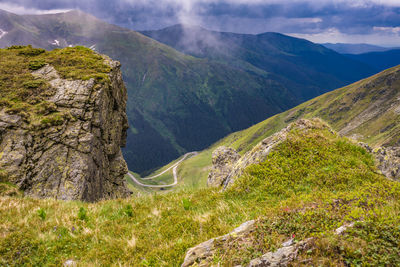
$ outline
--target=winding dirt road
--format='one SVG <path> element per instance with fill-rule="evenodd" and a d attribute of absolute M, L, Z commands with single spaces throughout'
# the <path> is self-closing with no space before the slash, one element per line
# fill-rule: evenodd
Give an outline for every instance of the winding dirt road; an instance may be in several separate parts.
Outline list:
<path fill-rule="evenodd" d="M 181 163 L 189 157 L 197 156 L 198 152 L 189 152 L 184 155 L 183 158 L 162 172 L 156 175 L 150 177 L 140 178 L 143 180 L 150 180 L 158 177 L 162 175 L 172 169 L 173 173 L 174 181 L 172 184 L 166 185 L 154 185 L 144 184 L 139 181 L 131 172 L 127 172 L 132 181 L 141 186 L 146 187 L 157 188 L 172 187 L 176 185 L 177 185 L 178 181 L 177 173 L 177 169 Z"/>

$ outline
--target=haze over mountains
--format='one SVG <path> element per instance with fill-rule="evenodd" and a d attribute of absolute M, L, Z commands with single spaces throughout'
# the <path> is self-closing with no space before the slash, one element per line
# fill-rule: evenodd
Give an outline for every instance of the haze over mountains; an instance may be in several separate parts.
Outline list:
<path fill-rule="evenodd" d="M 347 56 L 348 57 L 364 63 L 375 69 L 376 71 L 380 71 L 396 66 L 400 63 L 400 48 L 389 48 L 366 44 L 350 44 L 338 43 L 334 44 L 330 43 L 323 43 L 324 46 Z"/>
<path fill-rule="evenodd" d="M 282 83 L 297 97 L 304 100 L 328 91 L 334 88 L 339 84 L 343 85 L 350 82 L 356 77 L 361 78 L 368 72 L 373 73 L 373 69 L 345 57 L 320 45 L 301 39 L 291 37 L 276 33 L 265 33 L 256 35 L 231 33 L 210 31 L 197 26 L 191 26 L 180 24 L 156 31 L 146 31 L 142 33 L 187 54 L 202 58 L 207 58 L 248 71 L 266 75 L 273 75 Z"/>
<path fill-rule="evenodd" d="M 392 48 L 384 47 L 374 45 L 361 43 L 361 44 L 336 43 L 335 43 L 322 43 L 322 45 L 339 53 L 344 54 L 360 54 L 372 52 L 382 52 L 394 49 L 396 48 Z"/>
<path fill-rule="evenodd" d="M 125 81 L 128 88 L 128 115 L 131 127 L 128 136 L 128 141 L 124 153 L 130 169 L 141 172 L 157 167 L 188 151 L 201 150 L 231 132 L 242 129 L 318 95 L 373 74 L 375 69 L 365 64 L 346 57 L 324 47 L 305 40 L 274 33 L 254 35 L 223 33 L 208 31 L 198 27 L 173 26 L 163 30 L 143 33 L 174 48 L 162 44 L 134 31 L 111 25 L 92 16 L 79 11 L 47 15 L 16 15 L 1 10 L 0 15 L 0 28 L 2 32 L 0 47 L 18 44 L 30 44 L 34 46 L 50 49 L 72 45 L 82 45 L 90 47 L 115 59 L 121 61 Z"/>
<path fill-rule="evenodd" d="M 379 71 L 380 71 L 396 66 L 400 63 L 400 49 L 393 49 L 391 50 L 379 52 L 373 52 L 355 55 L 349 54 L 345 55 L 360 62 L 363 62 L 374 68 Z"/>

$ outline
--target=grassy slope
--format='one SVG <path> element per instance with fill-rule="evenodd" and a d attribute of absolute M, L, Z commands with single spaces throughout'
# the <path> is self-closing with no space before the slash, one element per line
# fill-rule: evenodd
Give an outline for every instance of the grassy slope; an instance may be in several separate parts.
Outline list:
<path fill-rule="evenodd" d="M 133 171 L 144 172 L 167 163 L 187 151 L 202 149 L 229 133 L 246 127 L 261 120 L 265 117 L 282 111 L 298 103 L 295 97 L 280 83 L 273 78 L 244 71 L 212 61 L 187 56 L 169 47 L 136 32 L 106 23 L 82 12 L 74 11 L 61 14 L 33 16 L 19 16 L 0 11 L 0 20 L 13 26 L 4 30 L 10 31 L 0 41 L 0 46 L 5 46 L 11 43 L 25 44 L 30 41 L 35 46 L 51 49 L 56 47 L 50 43 L 56 39 L 63 45 L 72 45 L 81 44 L 89 47 L 95 44 L 96 50 L 121 62 L 129 97 L 127 112 L 131 127 L 128 133 L 127 147 L 123 151 L 128 164 Z"/>
<path fill-rule="evenodd" d="M 127 111 L 131 127 L 128 133 L 127 147 L 123 151 L 130 169 L 143 174 L 167 163 L 187 151 L 203 149 L 231 132 L 243 129 L 268 117 L 288 109 L 304 100 L 366 75 L 370 72 L 354 62 L 320 46 L 307 41 L 276 34 L 266 34 L 258 36 L 240 36 L 239 41 L 230 35 L 225 40 L 233 50 L 229 50 L 228 58 L 215 57 L 200 59 L 185 55 L 169 47 L 136 32 L 106 23 L 82 12 L 76 11 L 59 14 L 20 16 L 0 11 L 0 25 L 9 33 L 0 39 L 0 47 L 12 44 L 31 44 L 35 46 L 50 49 L 56 48 L 52 43 L 57 39 L 62 46 L 75 45 L 95 46 L 96 50 L 120 61 L 128 90 L 129 100 Z"/>
<path fill-rule="evenodd" d="M 319 117 L 330 123 L 335 130 L 340 131 L 348 124 L 357 123 L 360 119 L 360 113 L 364 117 L 362 112 L 371 110 L 367 113 L 374 115 L 366 121 L 349 132 L 344 132 L 345 135 L 352 136 L 371 145 L 394 145 L 400 138 L 400 111 L 396 112 L 394 107 L 399 106 L 400 89 L 400 65 L 350 85 L 330 92 L 306 102 L 292 109 L 274 116 L 245 130 L 231 134 L 200 153 L 194 158 L 183 162 L 179 170 L 181 179 L 195 187 L 204 186 L 211 166 L 211 153 L 219 146 L 228 146 L 237 150 L 242 155 L 265 138 L 287 126 L 291 122 L 300 118 L 306 118 Z"/>
<path fill-rule="evenodd" d="M 372 264 L 398 264 L 398 226 L 400 222 L 399 203 L 400 183 L 390 181 L 377 174 L 372 158 L 365 150 L 323 128 L 306 132 L 293 130 L 288 140 L 279 146 L 264 163 L 249 167 L 237 185 L 223 194 L 210 189 L 181 190 L 164 194 L 145 195 L 132 199 L 106 201 L 94 204 L 48 200 L 37 200 L 6 196 L 0 197 L 0 265 L 60 265 L 68 259 L 73 259 L 84 265 L 178 266 L 182 261 L 187 248 L 213 237 L 226 233 L 246 220 L 260 218 L 256 232 L 258 241 L 250 250 L 237 245 L 234 249 L 221 250 L 215 257 L 215 261 L 221 261 L 226 264 L 243 263 L 260 254 L 276 248 L 294 234 L 298 240 L 312 236 L 318 237 L 318 242 L 330 242 L 328 246 L 317 245 L 308 255 L 323 265 L 332 262 L 339 264 L 365 262 Z M 343 223 L 361 220 L 348 237 L 334 237 L 332 231 Z M 374 242 L 368 243 L 372 237 Z"/>

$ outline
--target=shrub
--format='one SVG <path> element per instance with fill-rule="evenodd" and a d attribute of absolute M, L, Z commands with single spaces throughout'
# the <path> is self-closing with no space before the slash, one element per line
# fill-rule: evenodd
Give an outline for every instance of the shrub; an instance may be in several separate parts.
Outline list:
<path fill-rule="evenodd" d="M 13 45 L 9 47 L 8 46 L 7 50 L 17 50 L 25 48 L 26 46 L 17 45 Z"/>
<path fill-rule="evenodd" d="M 47 215 L 45 210 L 41 208 L 39 208 L 37 212 L 38 216 L 43 220 L 47 219 L 46 218 L 46 214 Z"/>
<path fill-rule="evenodd" d="M 37 56 L 46 52 L 44 49 L 38 48 L 32 48 L 32 47 L 30 44 L 29 46 L 20 49 L 22 50 L 17 54 L 21 55 L 28 56 Z"/>
<path fill-rule="evenodd" d="M 32 70 L 37 70 L 41 68 L 46 65 L 46 62 L 43 60 L 34 60 L 29 63 L 29 69 Z"/>
<path fill-rule="evenodd" d="M 192 204 L 189 199 L 183 198 L 182 201 L 183 208 L 186 210 L 189 210 L 192 205 Z"/>
<path fill-rule="evenodd" d="M 86 208 L 80 207 L 79 211 L 78 212 L 78 219 L 85 221 L 87 221 L 88 218 L 87 213 L 85 209 Z"/>
<path fill-rule="evenodd" d="M 33 80 L 31 81 L 26 82 L 22 85 L 26 88 L 29 89 L 34 89 L 38 88 L 44 83 L 43 80 Z"/>
<path fill-rule="evenodd" d="M 129 217 L 133 217 L 133 210 L 132 205 L 128 204 L 129 205 L 126 205 L 124 209 L 124 213 Z"/>

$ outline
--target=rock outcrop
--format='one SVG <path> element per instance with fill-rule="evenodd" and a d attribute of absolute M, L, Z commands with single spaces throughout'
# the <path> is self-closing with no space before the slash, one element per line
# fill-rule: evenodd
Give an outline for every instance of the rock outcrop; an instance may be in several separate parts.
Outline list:
<path fill-rule="evenodd" d="M 381 173 L 390 179 L 396 180 L 400 180 L 400 147 L 380 147 L 373 149 L 368 145 L 364 143 L 360 143 L 366 150 L 374 155 L 377 166 Z"/>
<path fill-rule="evenodd" d="M 240 158 L 240 156 L 234 149 L 222 146 L 218 148 L 213 152 L 212 157 L 212 168 L 208 176 L 207 185 L 213 187 L 217 187 L 222 186 L 226 179 L 230 174 L 233 170 L 234 165 Z"/>
<path fill-rule="evenodd" d="M 47 81 L 52 86 L 46 102 L 50 104 L 49 108 L 56 111 L 55 115 L 49 119 L 36 122 L 26 122 L 21 114 L 7 114 L 4 110 L 0 110 L 0 171 L 8 173 L 8 179 L 15 184 L 29 196 L 39 198 L 55 198 L 65 200 L 72 200 L 95 201 L 103 199 L 116 198 L 130 196 L 125 184 L 124 176 L 128 170 L 120 148 L 125 145 L 128 126 L 126 112 L 127 92 L 123 82 L 119 63 L 104 57 L 105 63 L 110 66 L 109 81 L 105 82 L 96 82 L 95 78 L 86 81 L 62 79 L 52 66 L 47 65 L 32 73 L 36 77 Z"/>
<path fill-rule="evenodd" d="M 244 244 L 248 247 L 252 245 L 252 242 L 258 242 L 250 237 L 254 231 L 258 221 L 252 220 L 243 224 L 234 230 L 229 234 L 206 241 L 195 247 L 189 249 L 183 262 L 182 267 L 199 266 L 197 267 L 206 266 L 211 266 L 216 253 L 221 252 L 225 247 L 229 247 L 229 243 L 238 242 Z M 247 267 L 280 266 L 287 266 L 292 262 L 296 260 L 299 253 L 307 250 L 312 246 L 312 242 L 316 239 L 312 237 L 301 241 L 296 241 L 292 238 L 280 245 L 282 246 L 275 251 L 271 251 L 266 253 L 260 257 L 251 260 Z M 345 224 L 338 228 L 334 232 L 335 235 L 343 235 L 348 229 L 354 227 L 354 222 L 349 224 Z M 242 267 L 242 265 L 238 265 L 235 267 Z M 219 262 L 218 264 L 215 266 L 219 266 Z"/>
<path fill-rule="evenodd" d="M 234 183 L 235 179 L 241 175 L 246 167 L 251 166 L 249 165 L 260 163 L 265 160 L 268 155 L 272 150 L 275 147 L 287 139 L 287 134 L 294 128 L 301 130 L 314 129 L 330 129 L 327 124 L 318 119 L 306 120 L 308 119 L 300 119 L 280 131 L 271 136 L 266 138 L 258 144 L 250 151 L 241 157 L 237 153 L 237 152 L 230 148 L 221 147 L 214 151 L 213 156 L 213 166 L 208 178 L 208 185 L 211 186 L 217 187 L 222 185 L 224 189 L 228 187 Z"/>
<path fill-rule="evenodd" d="M 274 252 L 269 252 L 258 258 L 252 260 L 247 267 L 258 267 L 269 266 L 273 267 L 284 266 L 288 266 L 288 264 L 292 262 L 296 259 L 299 252 L 303 251 L 308 249 L 313 238 L 309 238 L 296 244 L 292 239 L 284 243 L 281 248 Z M 240 265 L 236 267 L 241 267 Z"/>
<path fill-rule="evenodd" d="M 249 235 L 253 230 L 254 232 L 255 220 L 247 221 L 235 229 L 231 233 L 215 238 L 211 239 L 200 244 L 188 250 L 183 263 L 181 266 L 183 267 L 196 266 L 202 267 L 210 266 L 211 262 L 215 252 L 218 248 L 217 244 L 222 243 L 228 242 L 228 240 L 239 238 L 244 238 Z"/>

